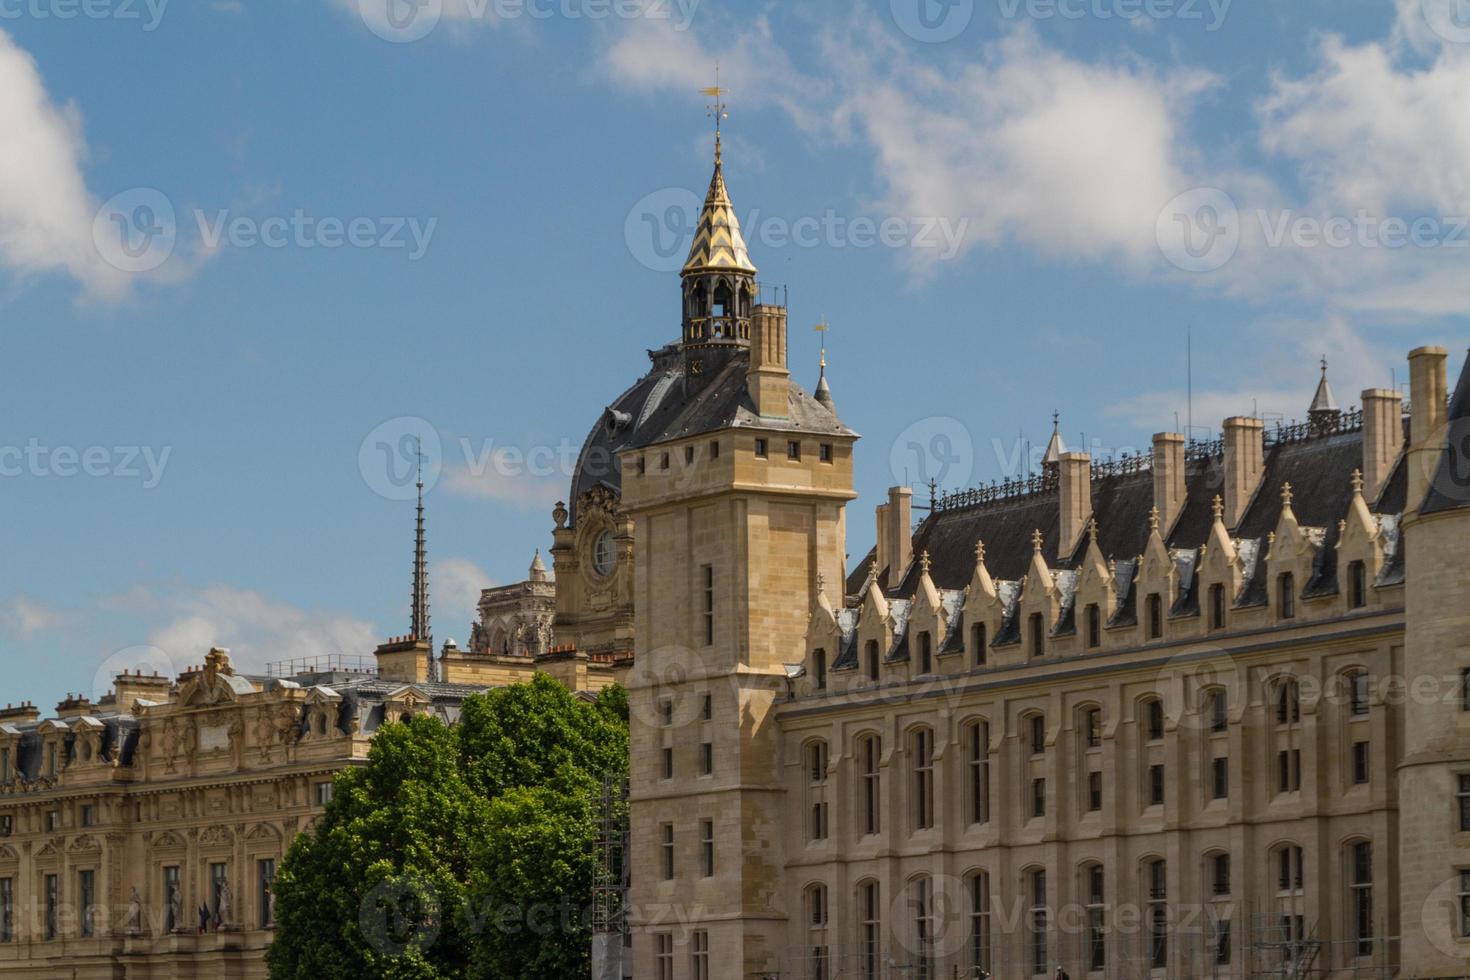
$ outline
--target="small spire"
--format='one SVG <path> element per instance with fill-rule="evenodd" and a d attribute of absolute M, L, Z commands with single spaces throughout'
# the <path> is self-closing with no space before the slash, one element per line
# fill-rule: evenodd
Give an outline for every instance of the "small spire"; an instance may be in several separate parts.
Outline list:
<path fill-rule="evenodd" d="M 1061 456 L 1067 451 L 1060 434 L 1059 425 L 1060 412 L 1053 411 L 1053 430 L 1043 458 L 1043 464 L 1050 467 L 1059 467 Z"/>
<path fill-rule="evenodd" d="M 1090 538 L 1095 542 L 1098 536 L 1099 528 L 1095 517 L 1090 517 L 1087 526 L 1087 532 Z"/>
<path fill-rule="evenodd" d="M 1150 509 L 1149 522 L 1151 532 L 1158 533 L 1160 526 L 1160 513 L 1157 507 L 1155 506 Z"/>
<path fill-rule="evenodd" d="M 920 561 L 921 567 L 921 574 L 926 577 L 930 574 L 931 562 L 929 553 L 926 549 L 921 555 Z"/>
<path fill-rule="evenodd" d="M 827 362 L 825 354 L 825 335 L 831 328 L 824 314 L 820 323 L 813 328 L 821 335 L 821 349 L 819 361 L 819 379 L 815 389 L 814 399 L 835 414 L 835 405 L 825 373 Z"/>
<path fill-rule="evenodd" d="M 1212 505 L 1213 515 L 1216 521 L 1223 521 L 1224 506 L 1222 497 L 1217 494 L 1213 499 Z"/>
<path fill-rule="evenodd" d="M 816 589 L 819 594 L 824 593 L 825 581 L 824 573 L 818 572 L 816 576 Z"/>
<path fill-rule="evenodd" d="M 1283 507 L 1290 508 L 1293 501 L 1293 489 L 1290 481 L 1283 484 L 1281 492 L 1281 500 Z"/>
<path fill-rule="evenodd" d="M 529 572 L 531 581 L 542 582 L 547 580 L 547 570 L 542 560 L 538 546 L 535 553 Z"/>
<path fill-rule="evenodd" d="M 1032 541 L 1034 552 L 1040 553 L 1043 545 L 1043 535 L 1040 529 L 1034 529 L 1032 537 Z"/>
<path fill-rule="evenodd" d="M 426 544 L 423 468 L 424 457 L 421 442 L 416 441 L 417 471 L 417 498 L 415 550 L 412 597 L 411 635 L 412 639 L 431 641 L 429 607 L 429 592 Z"/>
<path fill-rule="evenodd" d="M 1355 495 L 1362 495 L 1364 487 L 1364 479 L 1361 470 L 1355 468 L 1352 473 L 1351 480 L 1352 489 Z"/>
<path fill-rule="evenodd" d="M 1335 426 L 1341 414 L 1327 378 L 1328 363 L 1325 354 L 1320 361 L 1321 377 L 1308 412 L 1308 420 L 1315 430 L 1331 429 Z"/>

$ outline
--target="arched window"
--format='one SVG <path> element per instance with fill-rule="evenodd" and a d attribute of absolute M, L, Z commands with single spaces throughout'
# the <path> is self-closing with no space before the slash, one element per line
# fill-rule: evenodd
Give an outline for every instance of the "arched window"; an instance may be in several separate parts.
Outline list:
<path fill-rule="evenodd" d="M 1044 656 L 1045 652 L 1045 621 L 1042 613 L 1034 613 L 1029 618 L 1030 649 L 1031 657 L 1036 658 Z"/>
<path fill-rule="evenodd" d="M 1146 729 L 1146 738 L 1150 741 L 1163 740 L 1165 733 L 1165 716 L 1162 701 L 1156 698 L 1151 698 L 1144 702 L 1144 709 Z"/>
<path fill-rule="evenodd" d="M 828 835 L 828 806 L 826 796 L 826 791 L 828 760 L 828 747 L 826 742 L 818 740 L 808 743 L 806 750 L 806 760 L 808 772 L 808 840 L 815 841 L 825 840 Z"/>
<path fill-rule="evenodd" d="M 1079 727 L 1082 732 L 1084 747 L 1090 749 L 1101 747 L 1102 733 L 1102 713 L 1100 708 L 1096 706 L 1088 706 L 1081 709 Z"/>
<path fill-rule="evenodd" d="M 1276 694 L 1276 713 L 1278 726 L 1285 726 L 1298 724 L 1301 719 L 1300 687 L 1294 679 L 1286 679 L 1279 683 Z"/>
<path fill-rule="evenodd" d="M 1222 689 L 1215 689 L 1206 693 L 1206 710 L 1211 733 L 1225 732 L 1228 728 L 1229 720 L 1229 700 L 1227 692 Z"/>
<path fill-rule="evenodd" d="M 983 622 L 977 622 L 971 626 L 971 649 L 974 666 L 984 666 L 987 662 L 988 655 L 987 636 L 987 625 Z"/>
<path fill-rule="evenodd" d="M 967 751 L 967 798 L 970 824 L 987 824 L 990 817 L 990 737 L 989 724 L 981 719 L 968 723 L 963 734 Z"/>
<path fill-rule="evenodd" d="M 1278 578 L 1278 614 L 1280 619 L 1292 619 L 1295 615 L 1295 603 L 1296 597 L 1294 585 L 1294 575 L 1290 572 L 1284 572 Z"/>
<path fill-rule="evenodd" d="M 1293 844 L 1285 844 L 1276 848 L 1274 860 L 1277 888 L 1278 892 L 1300 892 L 1304 885 L 1304 852 L 1300 846 Z"/>
<path fill-rule="evenodd" d="M 914 944 L 914 961 L 911 975 L 917 980 L 934 980 L 934 953 L 936 929 L 933 881 L 928 875 L 922 875 L 911 880 L 909 884 L 910 908 L 912 916 Z"/>
<path fill-rule="evenodd" d="M 1082 884 L 1086 907 L 1086 923 L 1085 954 L 1088 972 L 1100 972 L 1106 970 L 1106 932 L 1105 873 L 1102 864 L 1094 863 L 1082 867 Z"/>
<path fill-rule="evenodd" d="M 1344 680 L 1347 690 L 1350 716 L 1358 717 L 1367 716 L 1370 712 L 1370 679 L 1368 673 L 1363 670 L 1357 670 L 1344 675 Z"/>
<path fill-rule="evenodd" d="M 1047 906 L 1047 888 L 1046 873 L 1044 869 L 1033 869 L 1025 873 L 1026 894 L 1029 905 L 1027 920 L 1031 975 L 1042 975 L 1048 973 L 1048 942 L 1049 918 Z"/>
<path fill-rule="evenodd" d="M 859 969 L 862 980 L 879 980 L 882 957 L 882 913 L 879 884 L 870 880 L 858 884 L 859 938 Z"/>
<path fill-rule="evenodd" d="M 829 912 L 826 886 L 820 883 L 811 885 L 806 889 L 805 906 L 809 932 L 807 947 L 808 969 L 806 975 L 816 980 L 827 980 L 829 975 L 830 951 L 827 934 Z"/>
<path fill-rule="evenodd" d="M 973 970 L 990 974 L 992 965 L 992 909 L 990 875 L 985 871 L 977 871 L 968 878 L 971 922 L 969 952 L 969 964 Z"/>
<path fill-rule="evenodd" d="M 866 645 L 865 655 L 867 676 L 870 681 L 876 683 L 879 679 L 880 662 L 879 645 L 876 640 L 869 640 Z"/>
<path fill-rule="evenodd" d="M 880 774 L 881 744 L 880 737 L 874 733 L 860 736 L 858 743 L 857 759 L 860 767 L 860 827 L 864 835 L 877 834 L 880 830 Z"/>
<path fill-rule="evenodd" d="M 1040 755 L 1045 753 L 1046 749 L 1047 732 L 1045 716 L 1040 713 L 1034 713 L 1027 716 L 1026 722 L 1030 751 L 1032 755 Z"/>
<path fill-rule="evenodd" d="M 1167 863 L 1161 859 L 1151 859 L 1145 865 L 1147 884 L 1147 915 L 1146 919 L 1149 936 L 1149 952 L 1152 969 L 1166 969 L 1168 964 L 1168 950 Z"/>
<path fill-rule="evenodd" d="M 1367 841 L 1358 841 L 1349 845 L 1347 856 L 1347 877 L 1349 892 L 1350 926 L 1357 956 L 1364 957 L 1374 953 L 1373 870 L 1372 844 Z"/>
<path fill-rule="evenodd" d="M 909 733 L 909 745 L 911 772 L 910 780 L 911 790 L 910 808 L 913 830 L 932 829 L 934 822 L 934 804 L 933 731 L 926 727 L 918 727 Z"/>

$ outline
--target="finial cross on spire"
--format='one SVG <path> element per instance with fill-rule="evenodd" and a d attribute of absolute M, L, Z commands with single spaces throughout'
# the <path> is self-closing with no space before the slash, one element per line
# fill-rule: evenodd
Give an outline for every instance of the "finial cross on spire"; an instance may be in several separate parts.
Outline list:
<path fill-rule="evenodd" d="M 1032 540 L 1034 551 L 1038 553 L 1042 550 L 1044 537 L 1040 529 L 1034 529 L 1033 531 Z"/>
<path fill-rule="evenodd" d="M 1090 517 L 1087 526 L 1087 531 L 1090 537 L 1095 541 L 1098 535 L 1099 527 L 1095 517 Z"/>
<path fill-rule="evenodd" d="M 1281 495 L 1281 500 L 1284 507 L 1291 507 L 1293 500 L 1293 489 L 1290 481 L 1283 484 Z"/>
<path fill-rule="evenodd" d="M 985 546 L 983 540 L 977 540 L 975 546 L 975 555 L 978 563 L 983 564 L 985 557 Z"/>
<path fill-rule="evenodd" d="M 928 576 L 931 568 L 931 561 L 929 553 L 926 549 L 921 555 L 921 571 L 924 576 Z"/>
<path fill-rule="evenodd" d="M 1361 495 L 1364 487 L 1364 481 L 1361 469 L 1355 468 L 1351 477 L 1351 483 L 1354 494 Z"/>
<path fill-rule="evenodd" d="M 1214 518 L 1218 521 L 1223 519 L 1224 509 L 1224 505 L 1222 497 L 1217 494 L 1213 499 L 1212 506 Z"/>

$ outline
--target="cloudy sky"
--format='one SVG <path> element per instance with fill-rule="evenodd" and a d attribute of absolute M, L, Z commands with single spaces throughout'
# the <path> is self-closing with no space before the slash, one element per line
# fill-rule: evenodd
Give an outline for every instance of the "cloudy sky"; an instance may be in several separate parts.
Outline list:
<path fill-rule="evenodd" d="M 318 653 L 363 654 L 408 623 L 413 440 L 426 447 L 436 636 L 466 638 L 478 588 L 523 577 L 587 429 L 679 326 L 676 270 L 709 170 L 711 136 L 703 96 L 718 63 L 730 97 L 726 172 L 762 279 L 789 287 L 795 372 L 815 382 L 818 320 L 828 319 L 832 386 L 845 419 L 862 434 L 851 554 L 870 544 L 871 507 L 889 483 L 937 478 L 951 488 L 1022 472 L 1059 411 L 1066 440 L 1106 457 L 1192 420 L 1202 438 L 1227 414 L 1302 415 L 1324 354 L 1344 407 L 1365 387 L 1403 383 L 1405 351 L 1424 342 L 1464 347 L 1470 294 L 1470 22 L 1456 0 L 875 0 L 847 5 L 684 0 L 0 0 L 0 494 L 0 656 L 10 700 L 95 692 L 120 665 L 181 669 L 224 644 L 247 666 Z"/>

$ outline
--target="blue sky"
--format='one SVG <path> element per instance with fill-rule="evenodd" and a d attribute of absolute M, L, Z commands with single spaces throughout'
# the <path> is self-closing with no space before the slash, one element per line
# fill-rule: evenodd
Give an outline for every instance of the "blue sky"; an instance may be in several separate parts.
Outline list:
<path fill-rule="evenodd" d="M 726 173 L 762 279 L 789 286 L 796 376 L 815 382 L 818 319 L 828 318 L 832 386 L 846 421 L 863 434 L 849 550 L 856 560 L 871 543 L 871 508 L 889 483 L 933 472 L 953 487 L 1025 470 L 1024 445 L 1041 445 L 1058 410 L 1067 441 L 1102 454 L 1138 446 L 1185 415 L 1185 332 L 1194 335 L 1194 417 L 1202 435 L 1228 413 L 1302 414 L 1325 352 L 1340 401 L 1403 376 L 1403 353 L 1422 342 L 1464 346 L 1470 202 L 1470 27 L 1451 0 L 1303 0 L 1290 4 L 1179 0 L 883 0 L 848 6 L 729 2 L 425 0 L 413 19 L 384 17 L 405 0 L 235 2 L 0 0 L 0 356 L 9 369 L 0 392 L 0 664 L 12 683 L 0 701 L 95 692 L 118 666 L 184 667 L 224 644 L 247 666 L 314 653 L 368 654 L 377 638 L 406 629 L 413 515 L 378 450 L 416 432 L 431 436 L 430 534 L 437 636 L 466 638 L 477 588 L 522 577 L 566 484 L 566 464 L 602 408 L 646 367 L 644 351 L 678 336 L 678 283 L 656 248 L 709 177 L 710 136 L 702 95 L 718 58 L 730 97 Z"/>

